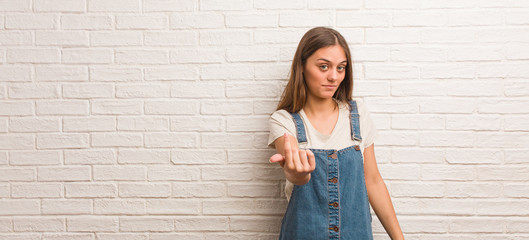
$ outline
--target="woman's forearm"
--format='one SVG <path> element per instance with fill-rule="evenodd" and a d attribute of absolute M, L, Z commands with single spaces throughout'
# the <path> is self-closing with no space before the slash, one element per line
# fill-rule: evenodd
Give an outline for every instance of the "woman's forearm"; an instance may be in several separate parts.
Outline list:
<path fill-rule="evenodd" d="M 389 236 L 394 240 L 399 240 L 404 239 L 404 237 L 396 216 L 387 188 L 383 180 L 379 179 L 381 180 L 371 184 L 366 184 L 369 200 L 372 207 L 375 213 L 385 229 Z"/>

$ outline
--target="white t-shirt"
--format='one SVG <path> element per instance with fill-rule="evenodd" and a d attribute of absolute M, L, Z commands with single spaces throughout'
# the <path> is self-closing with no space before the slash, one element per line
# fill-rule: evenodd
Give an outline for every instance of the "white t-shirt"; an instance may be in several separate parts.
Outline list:
<path fill-rule="evenodd" d="M 360 133 L 362 140 L 361 142 L 353 140 L 351 136 L 350 115 L 349 104 L 345 102 L 338 102 L 339 110 L 339 115 L 338 120 L 331 134 L 329 135 L 318 132 L 311 124 L 303 110 L 300 111 L 299 114 L 304 123 L 307 139 L 307 143 L 298 143 L 300 148 L 325 149 L 333 149 L 338 150 L 355 145 L 359 145 L 363 155 L 363 150 L 373 144 L 378 134 L 378 132 L 374 125 L 369 112 L 361 99 L 353 99 L 356 101 L 359 115 Z M 273 113 L 269 120 L 269 135 L 268 146 L 275 149 L 274 141 L 286 132 L 296 138 L 296 125 L 291 115 L 285 110 L 278 110 Z M 287 180 L 285 191 L 288 201 L 293 188 L 293 184 Z"/>

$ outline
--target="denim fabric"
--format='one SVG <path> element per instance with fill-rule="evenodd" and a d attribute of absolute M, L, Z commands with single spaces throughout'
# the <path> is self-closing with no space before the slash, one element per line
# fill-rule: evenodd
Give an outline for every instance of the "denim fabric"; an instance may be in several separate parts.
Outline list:
<path fill-rule="evenodd" d="M 367 240 L 373 239 L 371 225 L 372 220 L 370 212 L 363 167 L 363 158 L 358 145 L 354 145 L 340 150 L 318 149 L 310 149 L 315 154 L 316 168 L 311 174 L 311 180 L 306 184 L 301 186 L 295 185 L 292 194 L 287 210 L 283 218 L 279 240 L 310 240 L 337 239 L 348 240 L 352 239 Z M 351 122 L 352 126 L 351 135 L 353 139 L 360 139 L 358 115 L 356 104 L 353 100 L 351 104 Z M 305 139 L 306 135 L 302 120 L 296 112 L 292 114 L 298 130 L 297 134 L 298 142 L 303 142 L 299 139 Z"/>
<path fill-rule="evenodd" d="M 361 141 L 362 140 L 360 132 L 359 121 L 359 117 L 357 105 L 355 101 L 352 101 L 349 103 L 351 110 L 350 118 L 351 122 L 351 131 L 352 139 L 357 141 Z"/>
<path fill-rule="evenodd" d="M 292 116 L 294 119 L 294 120 L 296 123 L 297 139 L 299 143 L 306 142 L 307 142 L 306 133 L 304 125 L 299 114 L 295 113 L 297 114 L 292 114 Z M 302 124 L 297 124 L 300 123 Z"/>

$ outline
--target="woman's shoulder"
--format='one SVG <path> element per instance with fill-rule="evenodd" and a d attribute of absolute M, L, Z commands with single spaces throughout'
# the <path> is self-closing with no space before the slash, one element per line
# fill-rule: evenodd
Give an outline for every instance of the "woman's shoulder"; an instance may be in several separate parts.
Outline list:
<path fill-rule="evenodd" d="M 291 114 L 287 111 L 283 109 L 281 109 L 273 112 L 270 117 L 271 120 L 277 120 L 281 121 L 282 120 L 291 119 Z"/>
<path fill-rule="evenodd" d="M 364 100 L 361 98 L 353 98 L 352 101 L 354 101 L 356 104 L 359 112 L 364 112 L 365 108 Z M 338 104 L 341 110 L 342 109 L 350 110 L 350 103 L 348 102 L 337 100 Z"/>
<path fill-rule="evenodd" d="M 358 110 L 362 113 L 365 112 L 366 109 L 364 99 L 362 98 L 353 98 L 353 101 L 355 101 L 357 105 Z"/>
<path fill-rule="evenodd" d="M 290 113 L 289 112 L 283 109 L 280 109 L 275 111 L 270 115 L 273 116 L 286 116 L 288 115 L 289 117 Z"/>

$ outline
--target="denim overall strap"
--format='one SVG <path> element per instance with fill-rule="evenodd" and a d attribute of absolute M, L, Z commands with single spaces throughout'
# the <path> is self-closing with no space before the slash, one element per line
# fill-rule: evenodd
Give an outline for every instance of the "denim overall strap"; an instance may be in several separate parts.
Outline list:
<path fill-rule="evenodd" d="M 304 125 L 299 113 L 295 112 L 297 113 L 290 113 L 292 116 L 296 125 L 297 138 L 298 142 L 298 143 L 302 143 L 307 142 L 306 133 Z"/>
<path fill-rule="evenodd" d="M 349 103 L 350 107 L 351 133 L 352 140 L 360 141 L 362 140 L 360 132 L 359 117 L 357 105 L 355 101 L 353 100 L 352 99 Z"/>

